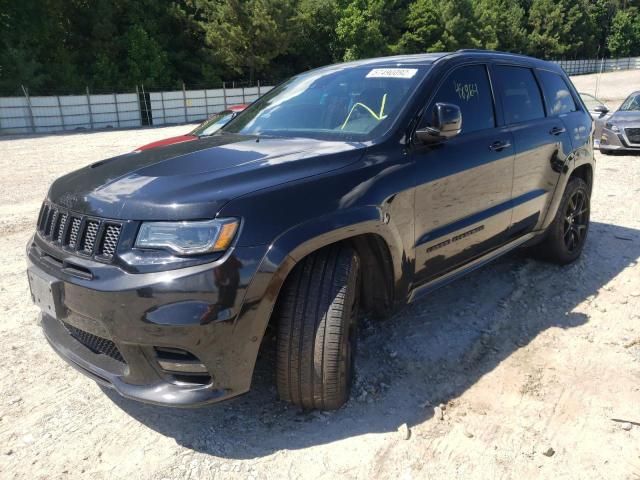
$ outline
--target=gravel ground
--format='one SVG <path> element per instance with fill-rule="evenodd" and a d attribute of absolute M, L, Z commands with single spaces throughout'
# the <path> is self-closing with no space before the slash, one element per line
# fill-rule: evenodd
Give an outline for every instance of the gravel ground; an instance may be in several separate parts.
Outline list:
<path fill-rule="evenodd" d="M 600 75 L 596 74 L 578 76 L 571 78 L 578 91 L 582 93 L 587 93 L 595 96 L 604 102 L 611 108 L 618 108 L 624 99 L 630 94 L 635 91 L 640 90 L 640 70 L 633 71 L 624 71 L 608 73 Z"/>
<path fill-rule="evenodd" d="M 145 406 L 117 397 L 68 367 L 47 345 L 39 327 L 37 309 L 31 305 L 25 273 L 24 247 L 32 232 L 38 208 L 52 179 L 68 171 L 156 139 L 186 132 L 189 126 L 157 129 L 7 138 L 0 140 L 0 166 L 5 174 L 0 180 L 0 251 L 4 252 L 0 272 L 0 350 L 8 354 L 9 362 L 0 372 L 0 478 L 174 479 L 241 478 L 461 478 L 640 479 L 640 178 L 640 156 L 598 156 L 591 229 L 583 258 L 565 269 L 532 260 L 519 253 L 508 256 L 439 291 L 381 322 L 364 321 L 355 389 L 347 406 L 335 413 L 304 413 L 278 401 L 273 383 L 273 341 L 266 341 L 251 393 L 235 400 L 194 411 Z M 620 73 L 599 83 L 610 103 L 621 100 Z"/>

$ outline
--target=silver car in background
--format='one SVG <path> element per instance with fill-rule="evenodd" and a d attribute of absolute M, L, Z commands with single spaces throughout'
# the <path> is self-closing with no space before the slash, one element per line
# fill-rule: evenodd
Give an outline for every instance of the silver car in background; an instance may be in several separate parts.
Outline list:
<path fill-rule="evenodd" d="M 636 151 L 640 152 L 640 91 L 636 91 L 627 97 L 618 110 L 604 119 L 599 141 L 599 148 L 602 153 L 609 153 L 617 151 Z"/>
<path fill-rule="evenodd" d="M 586 93 L 579 93 L 594 122 L 594 146 L 598 149 L 603 129 L 606 121 L 610 115 L 610 108 L 600 100 L 594 96 Z"/>

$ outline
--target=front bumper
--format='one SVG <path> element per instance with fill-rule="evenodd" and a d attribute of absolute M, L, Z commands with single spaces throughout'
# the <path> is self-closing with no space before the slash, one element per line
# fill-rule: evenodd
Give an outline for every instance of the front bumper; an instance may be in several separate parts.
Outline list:
<path fill-rule="evenodd" d="M 132 274 L 118 268 L 75 257 L 71 259 L 79 269 L 93 274 L 91 279 L 74 276 L 74 268 L 60 268 L 58 263 L 66 265 L 70 259 L 53 257 L 62 255 L 36 236 L 28 247 L 28 274 L 36 276 L 50 286 L 53 306 L 42 312 L 42 326 L 46 337 L 56 352 L 71 365 L 101 384 L 114 389 L 123 396 L 148 403 L 170 406 L 198 406 L 226 399 L 246 392 L 250 387 L 255 360 L 266 322 L 249 314 L 243 308 L 246 292 L 267 250 L 266 246 L 238 248 L 214 263 L 161 272 Z M 166 352 L 185 352 L 199 367 L 197 374 L 188 371 L 191 366 L 174 362 L 174 367 L 167 369 Z"/>
<path fill-rule="evenodd" d="M 623 129 L 618 133 L 604 127 L 600 138 L 598 148 L 602 151 L 612 152 L 615 151 L 640 151 L 640 144 L 632 143 L 625 134 Z"/>

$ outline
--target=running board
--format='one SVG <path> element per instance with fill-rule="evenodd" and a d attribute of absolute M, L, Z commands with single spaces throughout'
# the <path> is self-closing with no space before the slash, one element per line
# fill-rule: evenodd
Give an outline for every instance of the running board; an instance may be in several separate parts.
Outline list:
<path fill-rule="evenodd" d="M 442 276 L 411 290 L 409 297 L 408 303 L 411 303 L 425 295 L 456 280 L 461 277 L 483 266 L 524 244 L 535 237 L 536 233 L 529 233 L 486 254 Z"/>

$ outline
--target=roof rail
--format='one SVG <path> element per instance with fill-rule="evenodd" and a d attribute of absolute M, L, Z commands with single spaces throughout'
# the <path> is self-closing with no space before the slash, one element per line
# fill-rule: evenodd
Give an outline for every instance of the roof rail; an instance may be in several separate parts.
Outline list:
<path fill-rule="evenodd" d="M 489 53 L 510 53 L 508 52 L 503 52 L 495 50 L 479 49 L 467 48 L 469 49 L 458 49 L 457 52 L 470 52 Z"/>

